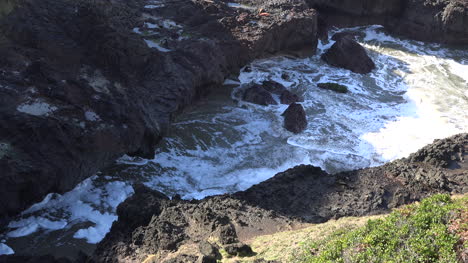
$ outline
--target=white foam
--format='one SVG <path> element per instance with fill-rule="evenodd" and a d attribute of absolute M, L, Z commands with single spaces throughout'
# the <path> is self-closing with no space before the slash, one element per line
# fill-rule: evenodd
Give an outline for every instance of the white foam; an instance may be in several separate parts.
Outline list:
<path fill-rule="evenodd" d="M 0 255 L 10 255 L 14 254 L 14 250 L 7 245 L 3 243 L 0 243 Z"/>
<path fill-rule="evenodd" d="M 29 235 L 40 230 L 57 230 L 71 227 L 71 226 L 81 222 L 88 222 L 94 225 L 84 229 L 79 229 L 73 237 L 86 239 L 88 243 L 96 243 L 100 241 L 109 230 L 112 224 L 117 218 L 115 214 L 116 207 L 133 193 L 133 188 L 126 183 L 118 181 L 105 182 L 102 186 L 95 181 L 99 178 L 95 176 L 85 180 L 71 191 L 62 195 L 56 194 L 49 194 L 43 201 L 32 206 L 22 213 L 22 218 L 15 221 L 10 222 L 8 226 L 12 230 L 6 234 L 10 237 L 19 237 Z"/>
<path fill-rule="evenodd" d="M 160 4 L 155 5 L 157 4 L 152 4 L 150 5 L 145 5 L 144 8 L 149 9 L 155 9 L 164 7 L 166 5 Z"/>
<path fill-rule="evenodd" d="M 146 27 L 150 29 L 154 29 L 159 28 L 159 25 L 147 22 L 144 23 Z"/>
<path fill-rule="evenodd" d="M 57 110 L 57 107 L 43 101 L 39 100 L 35 100 L 30 102 L 29 102 L 19 105 L 17 108 L 18 111 L 31 115 L 38 116 L 48 116 L 56 110 Z"/>
<path fill-rule="evenodd" d="M 137 165 L 142 166 L 148 164 L 149 160 L 147 159 L 136 157 L 131 157 L 127 155 L 125 155 L 121 157 L 115 162 L 119 163 L 133 165 Z"/>
<path fill-rule="evenodd" d="M 39 229 L 56 230 L 63 229 L 67 224 L 67 222 L 63 220 L 55 221 L 50 220 L 44 217 L 38 216 L 39 217 L 33 216 L 23 220 L 10 222 L 8 227 L 16 230 L 11 231 L 6 235 L 9 237 L 20 237 L 29 235 L 39 230 Z"/>
<path fill-rule="evenodd" d="M 144 40 L 148 46 L 148 47 L 152 48 L 156 48 L 158 50 L 162 52 L 169 52 L 173 50 L 167 49 L 163 47 L 157 43 L 151 40 L 144 39 Z"/>
<path fill-rule="evenodd" d="M 92 111 L 89 110 L 84 113 L 84 115 L 86 120 L 96 122 L 94 121 L 99 121 L 101 120 L 99 116 L 99 115 Z"/>

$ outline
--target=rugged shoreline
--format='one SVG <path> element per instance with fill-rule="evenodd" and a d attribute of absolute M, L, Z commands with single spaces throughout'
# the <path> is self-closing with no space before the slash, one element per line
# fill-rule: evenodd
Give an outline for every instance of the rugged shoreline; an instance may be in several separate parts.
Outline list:
<path fill-rule="evenodd" d="M 365 1 L 333 2 L 313 0 L 303 1 L 280 0 L 227 2 L 219 1 L 156 1 L 154 5 L 144 1 L 97 1 L 83 0 L 74 2 L 22 0 L 9 2 L 2 10 L 0 33 L 0 90 L 2 101 L 0 120 L 0 164 L 2 184 L 0 188 L 0 225 L 50 192 L 62 193 L 71 189 L 78 183 L 113 163 L 115 159 L 125 154 L 153 157 L 155 145 L 162 137 L 172 117 L 210 90 L 220 86 L 224 79 L 238 72 L 241 67 L 253 59 L 285 52 L 296 54 L 314 54 L 318 37 L 323 38 L 330 25 L 350 26 L 358 24 L 381 23 L 389 30 L 415 39 L 448 43 L 468 43 L 468 33 L 463 21 L 467 21 L 468 7 L 463 1 L 446 1 L 414 0 L 404 6 L 398 1 L 381 1 L 368 5 Z M 424 16 L 412 15 L 424 9 Z"/>
<path fill-rule="evenodd" d="M 155 144 L 161 139 L 172 117 L 211 89 L 221 86 L 225 78 L 238 72 L 241 67 L 253 59 L 277 53 L 309 49 L 313 54 L 316 44 L 316 12 L 303 2 L 294 3 L 286 1 L 281 5 L 266 1 L 257 7 L 270 11 L 269 16 L 260 16 L 254 11 L 232 8 L 223 2 L 197 1 L 169 1 L 159 8 L 147 7 L 144 1 L 101 3 L 97 1 L 43 1 L 25 0 L 2 21 L 1 48 L 2 55 L 0 89 L 2 101 L 0 124 L 1 157 L 0 162 L 1 178 L 4 183 L 0 187 L 0 222 L 41 200 L 48 192 L 62 193 L 71 189 L 78 183 L 105 167 L 124 154 L 153 157 Z M 252 20 L 261 25 L 251 25 Z"/>
<path fill-rule="evenodd" d="M 252 237 L 300 228 L 304 224 L 325 222 L 331 219 L 352 216 L 364 216 L 382 214 L 402 205 L 414 202 L 436 193 L 468 194 L 468 133 L 436 141 L 405 158 L 381 166 L 334 174 L 328 174 L 317 167 L 301 165 L 277 174 L 270 179 L 241 192 L 210 197 L 200 200 L 181 200 L 176 197 L 171 199 L 160 193 L 140 185 L 135 186 L 135 194 L 119 206 L 117 212 L 119 218 L 91 257 L 84 256 L 75 262 L 141 262 L 151 257 L 150 262 L 197 262 L 204 259 L 202 247 L 208 242 L 217 249 L 236 247 Z M 38 260 L 37 256 L 32 257 L 16 255 L 0 257 L 4 262 L 23 262 L 27 260 Z M 57 261 L 51 256 L 46 256 L 43 262 L 67 262 L 69 260 Z"/>
<path fill-rule="evenodd" d="M 152 157 L 156 143 L 161 139 L 173 116 L 238 72 L 241 67 L 253 59 L 285 52 L 295 54 L 314 53 L 317 40 L 330 24 L 352 25 L 378 22 L 384 24 L 388 30 L 421 40 L 460 44 L 468 42 L 466 27 L 459 27 L 467 17 L 466 7 L 459 1 L 444 1 L 438 6 L 429 1 L 413 1 L 406 8 L 379 3 L 373 8 L 355 3 L 349 14 L 342 14 L 338 7 L 331 7 L 317 1 L 243 1 L 244 7 L 234 8 L 227 2 L 199 1 L 192 2 L 176 1 L 161 2 L 163 6 L 150 7 L 143 1 L 124 2 L 114 1 L 101 2 L 84 0 L 75 2 L 25 0 L 0 23 L 0 93 L 1 97 L 0 120 L 0 177 L 3 183 L 0 187 L 0 226 L 13 216 L 51 192 L 62 193 L 71 189 L 79 182 L 113 163 L 115 159 L 124 154 Z M 227 238 L 226 245 L 240 242 L 250 234 L 265 234 L 272 229 L 293 228 L 303 222 L 315 223 L 342 216 L 356 216 L 378 213 L 436 192 L 466 192 L 466 165 L 456 155 L 464 154 L 467 139 L 465 134 L 440 141 L 405 159 L 379 167 L 331 175 L 311 166 L 295 167 L 243 192 L 191 202 L 170 200 L 158 193 L 139 187 L 136 195 L 119 208 L 119 221 L 94 255 L 95 261 L 136 260 L 159 251 L 164 251 L 157 260 L 190 242 L 194 244 L 209 237 L 205 233 L 217 233 L 219 239 Z M 413 20 L 415 10 L 422 5 L 429 28 Z M 132 215 L 140 212 L 142 195 L 150 212 L 136 221 Z M 157 241 L 149 240 L 148 235 L 158 236 Z M 404 18 L 397 24 L 395 18 Z M 124 242 L 116 245 L 117 239 Z"/>
<path fill-rule="evenodd" d="M 406 158 L 394 161 L 379 167 L 368 168 L 331 175 L 316 167 L 303 165 L 292 168 L 244 191 L 229 195 L 209 197 L 199 201 L 170 200 L 162 194 L 143 187 L 137 187 L 135 195 L 119 206 L 118 211 L 119 220 L 113 224 L 111 231 L 98 246 L 92 259 L 98 262 L 141 262 L 150 255 L 157 255 L 152 262 L 162 262 L 170 254 L 177 254 L 177 250 L 185 246 L 209 240 L 224 247 L 234 244 L 253 236 L 268 234 L 299 226 L 303 223 L 321 223 L 328 220 L 348 216 L 359 216 L 380 214 L 402 205 L 414 202 L 435 193 L 468 193 L 468 164 L 465 159 L 468 155 L 468 134 L 464 133 L 442 140 L 438 140 Z M 195 251 L 193 255 L 180 255 L 179 260 L 183 263 L 185 257 L 194 259 L 201 255 Z"/>

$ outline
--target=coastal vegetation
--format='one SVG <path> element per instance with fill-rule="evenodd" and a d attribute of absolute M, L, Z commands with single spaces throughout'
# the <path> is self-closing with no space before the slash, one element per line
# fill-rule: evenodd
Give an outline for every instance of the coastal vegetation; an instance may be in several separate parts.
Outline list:
<path fill-rule="evenodd" d="M 258 253 L 257 257 L 269 260 L 278 260 L 282 262 L 304 262 L 311 263 L 334 262 L 448 262 L 466 262 L 468 258 L 468 195 L 455 197 L 445 194 L 437 194 L 419 202 L 396 209 L 392 213 L 383 216 L 353 217 L 345 218 L 311 226 L 300 230 L 285 232 L 255 238 L 250 245 Z"/>

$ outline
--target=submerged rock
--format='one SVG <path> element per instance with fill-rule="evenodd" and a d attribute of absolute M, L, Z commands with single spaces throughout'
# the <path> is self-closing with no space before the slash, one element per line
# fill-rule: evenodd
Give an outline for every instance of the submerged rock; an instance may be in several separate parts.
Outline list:
<path fill-rule="evenodd" d="M 371 72 L 375 67 L 375 65 L 371 58 L 367 55 L 366 50 L 358 43 L 352 39 L 348 37 L 343 37 L 338 39 L 334 45 L 321 56 L 321 59 L 333 66 L 347 69 L 357 73 L 365 74 Z"/>
<path fill-rule="evenodd" d="M 289 104 L 297 102 L 302 102 L 303 100 L 301 97 L 288 90 L 287 88 L 280 83 L 270 80 L 268 80 L 261 83 L 260 85 L 256 84 L 251 84 L 241 92 L 243 92 L 243 100 L 253 103 L 266 106 L 267 105 L 274 105 L 278 104 L 276 100 L 272 96 L 273 94 L 279 96 L 280 102 L 282 104 Z"/>
<path fill-rule="evenodd" d="M 287 88 L 283 85 L 282 84 L 275 81 L 269 80 L 265 81 L 263 81 L 261 85 L 267 91 L 277 95 L 281 95 L 284 91 L 287 91 Z"/>
<path fill-rule="evenodd" d="M 285 112 L 281 115 L 284 116 L 284 126 L 287 130 L 292 132 L 295 133 L 299 133 L 306 129 L 307 127 L 307 120 L 305 112 L 303 107 L 301 104 L 293 103 L 285 110 Z"/>
<path fill-rule="evenodd" d="M 280 95 L 280 100 L 281 104 L 288 104 L 299 102 L 303 102 L 303 99 L 299 96 L 298 95 L 293 93 L 288 90 L 284 90 Z"/>
<path fill-rule="evenodd" d="M 285 86 L 280 83 L 270 80 L 262 82 L 262 86 L 263 88 L 268 91 L 279 96 L 280 96 L 280 103 L 283 104 L 289 104 L 297 102 L 301 102 L 304 100 L 300 96 L 288 90 Z"/>
<path fill-rule="evenodd" d="M 348 91 L 347 87 L 343 85 L 336 83 L 318 83 L 317 86 L 318 87 L 322 89 L 325 89 L 333 91 L 340 93 L 347 93 Z"/>
<path fill-rule="evenodd" d="M 264 89 L 263 87 L 259 86 L 252 86 L 254 87 L 247 88 L 244 93 L 243 96 L 243 100 L 249 102 L 265 106 L 270 105 L 274 105 L 278 104 L 274 98 L 272 97 L 271 93 Z"/>

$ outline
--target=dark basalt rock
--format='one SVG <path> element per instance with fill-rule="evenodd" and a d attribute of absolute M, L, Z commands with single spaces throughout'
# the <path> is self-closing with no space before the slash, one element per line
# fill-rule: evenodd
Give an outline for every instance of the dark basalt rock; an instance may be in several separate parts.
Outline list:
<path fill-rule="evenodd" d="M 282 92 L 280 96 L 280 100 L 281 104 L 288 104 L 299 102 L 303 102 L 303 99 L 299 96 L 298 95 L 293 93 L 288 90 L 286 90 Z"/>
<path fill-rule="evenodd" d="M 388 19 L 384 25 L 392 33 L 400 34 L 410 38 L 422 41 L 440 42 L 454 44 L 468 44 L 468 1 L 464 0 L 411 0 L 406 3 L 405 8 L 401 15 L 394 19 Z"/>
<path fill-rule="evenodd" d="M 162 137 L 173 116 L 215 87 L 221 86 L 226 77 L 236 73 L 252 59 L 278 52 L 290 52 L 309 47 L 313 52 L 316 42 L 316 12 L 302 1 L 280 0 L 255 1 L 251 6 L 263 8 L 272 15 L 260 18 L 257 12 L 232 8 L 220 1 L 167 1 L 164 8 L 146 9 L 144 1 L 34 0 L 22 0 L 20 5 L 0 20 L 0 172 L 0 224 L 52 192 L 62 193 L 71 189 L 78 183 L 102 169 L 124 154 L 153 157 L 155 146 Z M 157 23 L 170 19 L 181 27 L 159 27 L 153 32 L 163 39 L 160 44 L 168 50 L 149 47 L 145 41 L 149 36 L 145 22 Z M 144 13 L 161 18 L 157 21 Z M 251 23 L 256 20 L 261 26 Z"/>
<path fill-rule="evenodd" d="M 371 72 L 375 67 L 375 65 L 371 58 L 367 55 L 366 50 L 358 43 L 352 39 L 347 37 L 343 37 L 338 40 L 335 44 L 321 56 L 321 59 L 333 66 L 347 69 L 357 73 L 365 74 Z"/>
<path fill-rule="evenodd" d="M 399 34 L 409 38 L 418 40 L 454 44 L 468 44 L 468 29 L 466 26 L 468 19 L 468 2 L 465 0 L 411 0 L 407 1 L 395 0 L 378 0 L 374 1 L 362 0 L 337 0 L 333 1 L 325 0 L 307 0 L 308 4 L 318 10 L 320 14 L 319 25 L 333 25 L 341 27 L 349 27 L 361 25 L 368 25 L 379 24 L 384 25 L 387 30 L 395 34 Z M 319 33 L 324 31 L 319 29 Z"/>
<path fill-rule="evenodd" d="M 337 0 L 333 1 L 325 0 L 307 0 L 309 5 L 316 8 L 320 11 L 327 12 L 332 12 L 344 14 L 351 16 L 380 16 L 399 15 L 403 7 L 403 2 L 400 0 L 376 0 L 372 1 L 362 0 Z"/>
<path fill-rule="evenodd" d="M 289 104 L 297 102 L 302 102 L 303 100 L 301 97 L 296 94 L 292 93 L 291 91 L 287 90 L 287 88 L 280 83 L 270 80 L 266 81 L 264 81 L 261 86 L 266 90 L 269 92 L 277 95 L 280 96 L 280 103 L 283 104 Z"/>
<path fill-rule="evenodd" d="M 452 137 L 440 140 L 436 140 L 431 144 L 426 146 L 415 153 L 411 154 L 408 158 L 411 162 L 421 162 L 440 167 L 446 168 L 453 167 L 455 163 L 463 163 L 467 162 L 465 159 L 468 149 L 467 145 L 463 142 L 468 139 L 461 136 Z"/>
<path fill-rule="evenodd" d="M 216 196 L 194 201 L 176 200 L 169 200 L 160 193 L 141 186 L 136 186 L 134 195 L 118 207 L 118 220 L 113 225 L 111 231 L 98 246 L 93 257 L 94 262 L 141 262 L 149 254 L 165 256 L 169 252 L 162 250 L 166 239 L 174 240 L 173 250 L 177 250 L 184 245 L 199 244 L 214 236 L 226 250 L 238 255 L 243 245 L 239 242 L 255 236 L 274 233 L 284 226 L 288 229 L 303 222 L 318 223 L 345 216 L 360 216 L 384 213 L 395 207 L 419 200 L 435 193 L 468 193 L 468 165 L 459 158 L 453 158 L 450 167 L 445 168 L 437 163 L 446 161 L 447 156 L 460 156 L 460 149 L 465 149 L 464 158 L 468 147 L 468 133 L 441 140 L 425 147 L 408 158 L 397 160 L 382 166 L 350 171 L 331 175 L 316 166 L 301 165 L 277 174 L 270 179 L 254 186 L 245 191 L 229 195 Z M 185 255 L 178 259 L 193 258 L 199 259 L 204 254 L 199 255 Z M 212 247 L 198 249 L 211 255 L 213 251 Z M 174 234 L 174 229 L 183 234 L 183 239 Z M 427 162 L 423 156 L 431 156 L 430 160 L 436 160 Z M 157 257 L 152 262 L 160 262 Z"/>
<path fill-rule="evenodd" d="M 249 102 L 265 106 L 270 105 L 276 105 L 278 104 L 272 96 L 271 93 L 264 89 L 263 87 L 259 86 L 252 86 L 254 87 L 247 88 L 244 93 L 243 96 L 243 100 Z"/>
<path fill-rule="evenodd" d="M 239 245 L 239 237 L 249 236 L 253 233 L 272 233 L 278 225 L 289 224 L 294 225 L 294 221 L 281 216 L 270 217 L 269 223 L 272 229 L 264 229 L 264 225 L 257 225 L 253 222 L 260 222 L 266 215 L 271 213 L 246 204 L 241 200 L 234 199 L 227 196 L 219 196 L 204 199 L 203 201 L 169 200 L 156 191 L 151 190 L 143 186 L 136 186 L 135 194 L 119 206 L 117 212 L 120 218 L 113 225 L 111 231 L 98 246 L 92 259 L 96 262 L 141 262 L 149 255 L 159 255 L 152 261 L 157 262 L 180 249 L 184 245 L 193 246 L 199 249 L 193 249 L 193 254 L 185 253 L 184 257 L 193 257 L 198 259 L 215 260 L 219 258 L 216 246 L 206 242 L 207 240 L 220 244 L 224 247 L 231 247 L 238 253 L 249 252 L 248 248 Z M 136 211 L 143 203 L 145 206 Z"/>
<path fill-rule="evenodd" d="M 337 41 L 343 38 L 350 38 L 354 40 L 357 37 L 363 37 L 366 35 L 362 32 L 357 32 L 345 31 L 343 32 L 335 33 L 332 37 L 331 39 L 334 41 Z"/>
<path fill-rule="evenodd" d="M 14 255 L 6 256 L 2 255 L 1 257 L 0 255 L 0 262 L 3 263 L 72 263 L 74 262 L 66 258 L 62 258 L 58 259 L 51 255 L 37 256 L 20 256 Z"/>
<path fill-rule="evenodd" d="M 285 87 L 280 83 L 271 80 L 267 80 L 267 81 L 262 82 L 261 86 L 267 91 L 277 95 L 281 95 L 284 91 L 287 91 L 286 87 Z"/>
<path fill-rule="evenodd" d="M 307 121 L 305 112 L 301 104 L 293 103 L 285 110 L 285 112 L 281 115 L 284 116 L 284 126 L 287 130 L 292 132 L 295 133 L 299 133 L 306 129 L 307 125 Z"/>

